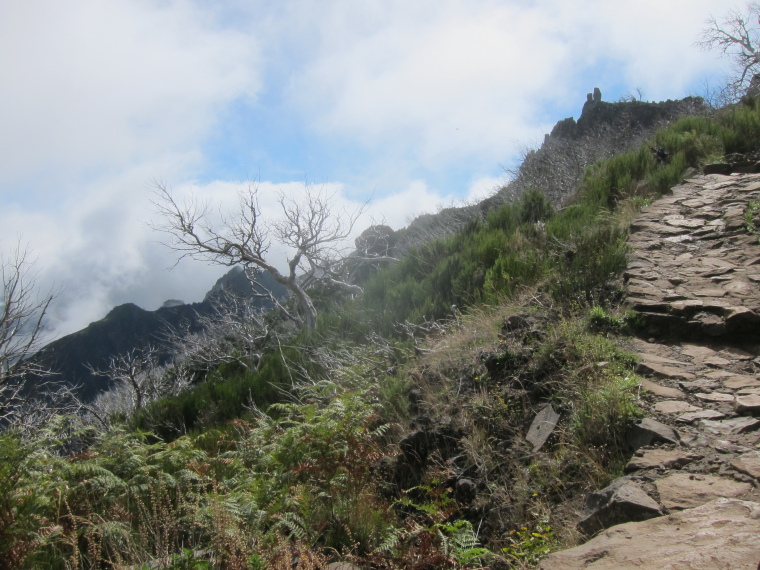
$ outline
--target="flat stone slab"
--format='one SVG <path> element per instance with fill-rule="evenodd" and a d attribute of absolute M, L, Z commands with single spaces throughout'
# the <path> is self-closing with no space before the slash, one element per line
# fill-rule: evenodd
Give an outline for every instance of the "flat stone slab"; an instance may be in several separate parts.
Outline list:
<path fill-rule="evenodd" d="M 684 364 L 677 360 L 665 357 L 649 352 L 641 352 L 637 354 L 641 362 L 669 365 L 679 366 Z"/>
<path fill-rule="evenodd" d="M 625 468 L 626 471 L 631 471 L 650 468 L 664 468 L 681 467 L 703 457 L 702 455 L 687 452 L 680 450 L 649 449 L 645 451 L 639 456 L 633 457 L 628 463 Z"/>
<path fill-rule="evenodd" d="M 717 368 L 730 366 L 732 363 L 731 361 L 718 356 L 714 356 L 701 361 L 705 364 Z"/>
<path fill-rule="evenodd" d="M 718 392 L 713 392 L 709 393 L 697 393 L 693 396 L 702 401 L 709 402 L 734 402 L 734 395 Z"/>
<path fill-rule="evenodd" d="M 654 483 L 659 494 L 661 504 L 668 509 L 686 509 L 696 507 L 721 497 L 730 498 L 738 497 L 747 493 L 753 488 L 751 484 L 707 474 L 676 473 L 667 477 L 658 480 Z"/>
<path fill-rule="evenodd" d="M 653 407 L 654 410 L 660 413 L 667 414 L 673 414 L 689 412 L 694 412 L 702 410 L 700 407 L 694 406 L 683 400 L 667 400 L 656 403 Z"/>
<path fill-rule="evenodd" d="M 581 546 L 554 553 L 539 563 L 538 570 L 624 570 L 661 569 L 719 570 L 756 569 L 758 564 L 758 537 L 760 533 L 760 504 L 736 499 L 719 499 L 702 506 L 641 522 L 632 522 L 610 528 Z"/>
<path fill-rule="evenodd" d="M 674 215 L 665 216 L 662 221 L 671 226 L 689 228 L 697 228 L 702 227 L 705 223 L 705 221 L 698 218 L 686 217 L 679 214 L 672 214 Z"/>
<path fill-rule="evenodd" d="M 700 362 L 708 358 L 710 358 L 716 355 L 716 351 L 704 346 L 698 345 L 692 345 L 682 345 L 681 349 L 681 353 L 686 356 L 688 356 Z"/>
<path fill-rule="evenodd" d="M 729 347 L 724 349 L 719 352 L 719 356 L 723 356 L 725 358 L 742 361 L 751 360 L 756 356 L 750 353 L 740 349 L 732 347 Z"/>
<path fill-rule="evenodd" d="M 750 376 L 744 375 L 732 375 L 732 376 L 723 380 L 722 383 L 725 388 L 732 389 L 737 389 L 755 387 L 760 387 L 760 381 Z"/>
<path fill-rule="evenodd" d="M 679 386 L 685 390 L 692 392 L 698 391 L 703 392 L 711 391 L 719 387 L 720 383 L 717 379 L 707 378 L 702 378 L 697 380 L 686 382 L 679 382 Z"/>
<path fill-rule="evenodd" d="M 533 451 L 536 452 L 544 445 L 555 428 L 560 418 L 559 414 L 555 412 L 551 405 L 547 405 L 537 414 L 532 423 L 526 436 L 526 440 L 533 445 Z"/>
<path fill-rule="evenodd" d="M 658 396 L 668 398 L 681 398 L 685 397 L 685 393 L 682 391 L 675 388 L 667 387 L 643 378 L 640 384 L 641 388 Z"/>
<path fill-rule="evenodd" d="M 742 394 L 736 395 L 734 403 L 734 408 L 737 413 L 744 414 L 750 414 L 755 415 L 760 414 L 760 394 L 755 394 L 752 393 L 748 394 Z"/>
<path fill-rule="evenodd" d="M 716 439 L 711 442 L 710 446 L 720 453 L 744 453 L 748 451 L 748 448 L 738 445 L 730 441 L 724 440 L 720 440 Z"/>
<path fill-rule="evenodd" d="M 750 451 L 738 457 L 731 462 L 732 467 L 741 472 L 749 475 L 760 481 L 760 451 Z"/>
<path fill-rule="evenodd" d="M 760 429 L 760 419 L 749 417 L 743 417 L 724 420 L 700 420 L 699 427 L 704 430 L 716 434 L 738 434 L 745 433 Z"/>
<path fill-rule="evenodd" d="M 732 377 L 737 375 L 728 371 L 720 370 L 713 370 L 704 374 L 705 377 L 713 379 L 723 379 Z"/>
<path fill-rule="evenodd" d="M 643 361 L 638 363 L 637 368 L 637 373 L 651 375 L 657 378 L 662 378 L 688 381 L 696 379 L 695 375 L 680 368 L 674 366 L 664 365 L 652 362 Z"/>
<path fill-rule="evenodd" d="M 715 410 L 706 409 L 698 411 L 684 413 L 676 418 L 676 421 L 680 423 L 693 423 L 700 420 L 715 420 L 725 418 L 726 415 Z"/>

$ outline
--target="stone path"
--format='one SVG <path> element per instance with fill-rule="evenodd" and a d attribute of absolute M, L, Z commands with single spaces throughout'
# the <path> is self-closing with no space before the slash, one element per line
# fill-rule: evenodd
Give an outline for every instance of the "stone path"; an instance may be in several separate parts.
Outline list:
<path fill-rule="evenodd" d="M 758 570 L 760 561 L 760 244 L 744 216 L 754 201 L 760 204 L 760 175 L 711 175 L 692 178 L 647 208 L 631 226 L 629 264 L 625 275 L 629 305 L 643 318 L 645 335 L 630 346 L 639 356 L 638 372 L 646 379 L 640 384 L 640 396 L 649 416 L 628 435 L 633 454 L 626 468 L 627 475 L 590 497 L 579 528 L 593 538 L 581 546 L 551 555 L 538 566 L 542 569 L 605 568 L 743 568 Z M 753 221 L 760 229 L 760 211 Z"/>

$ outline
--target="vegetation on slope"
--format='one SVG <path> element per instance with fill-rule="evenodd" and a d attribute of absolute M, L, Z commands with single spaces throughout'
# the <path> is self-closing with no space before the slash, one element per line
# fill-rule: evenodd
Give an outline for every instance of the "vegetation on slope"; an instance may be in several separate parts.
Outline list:
<path fill-rule="evenodd" d="M 0 435 L 0 568 L 324 568 L 329 561 L 350 560 L 374 568 L 519 567 L 532 565 L 552 547 L 575 540 L 572 512 L 590 487 L 603 483 L 621 468 L 624 429 L 638 416 L 633 357 L 620 348 L 616 339 L 636 326 L 617 307 L 628 222 L 638 209 L 679 181 L 687 168 L 726 153 L 756 149 L 760 144 L 760 108 L 741 105 L 714 117 L 686 117 L 656 135 L 651 145 L 665 149 L 670 160 L 659 163 L 646 146 L 596 164 L 587 171 L 580 194 L 556 212 L 536 188 L 451 237 L 421 245 L 400 262 L 375 273 L 359 299 L 344 299 L 326 289 L 316 332 L 283 339 L 254 371 L 227 364 L 199 377 L 197 386 L 179 396 L 155 401 L 126 423 L 102 431 L 69 417 L 32 435 L 7 431 Z M 548 403 L 561 414 L 559 429 L 539 452 L 523 438 L 537 411 Z"/>

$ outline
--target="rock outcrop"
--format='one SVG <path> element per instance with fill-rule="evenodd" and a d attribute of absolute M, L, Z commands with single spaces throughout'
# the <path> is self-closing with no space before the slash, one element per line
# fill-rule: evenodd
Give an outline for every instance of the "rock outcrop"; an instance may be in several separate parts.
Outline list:
<path fill-rule="evenodd" d="M 707 113 L 708 109 L 701 98 L 689 97 L 681 100 L 658 102 L 631 101 L 604 102 L 600 89 L 596 88 L 586 102 L 577 121 L 572 117 L 560 120 L 545 138 L 541 147 L 526 153 L 519 169 L 511 173 L 515 177 L 510 183 L 495 191 L 494 195 L 473 206 L 445 208 L 436 214 L 419 215 L 407 228 L 396 231 L 396 255 L 401 256 L 412 247 L 432 238 L 449 236 L 474 219 L 483 219 L 487 212 L 505 203 L 516 199 L 528 188 L 539 188 L 557 207 L 576 192 L 586 167 L 599 160 L 641 145 L 658 129 L 684 115 L 695 115 Z"/>

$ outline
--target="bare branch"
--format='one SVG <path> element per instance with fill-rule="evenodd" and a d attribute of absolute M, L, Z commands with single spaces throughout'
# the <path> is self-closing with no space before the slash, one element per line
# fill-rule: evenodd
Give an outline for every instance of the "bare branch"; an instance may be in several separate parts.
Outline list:
<path fill-rule="evenodd" d="M 42 346 L 44 339 L 43 320 L 54 297 L 52 293 L 40 295 L 35 285 L 36 276 L 28 249 L 18 244 L 8 259 L 0 258 L 0 276 L 3 288 L 3 296 L 0 302 L 0 421 L 7 424 L 17 418 L 20 407 L 28 397 L 27 380 L 31 377 L 42 378 L 51 376 L 52 372 L 31 358 Z"/>
<path fill-rule="evenodd" d="M 111 357 L 107 369 L 98 369 L 88 364 L 87 368 L 94 375 L 108 378 L 113 384 L 125 387 L 131 397 L 131 412 L 139 411 L 148 402 L 164 394 L 160 386 L 164 370 L 159 368 L 158 349 L 150 345 L 142 349 L 133 349 L 129 352 Z"/>
<path fill-rule="evenodd" d="M 733 76 L 728 78 L 723 89 L 735 100 L 745 93 L 750 86 L 750 81 L 760 70 L 760 3 L 752 2 L 745 5 L 745 10 L 731 9 L 720 22 L 712 15 L 706 22 L 706 26 L 702 31 L 696 45 L 706 51 L 715 51 L 730 59 L 733 69 Z"/>
<path fill-rule="evenodd" d="M 152 227 L 169 235 L 171 240 L 165 245 L 179 252 L 181 257 L 190 257 L 224 265 L 242 265 L 247 271 L 256 270 L 266 271 L 292 294 L 297 310 L 287 310 L 279 300 L 273 300 L 288 317 L 309 330 L 315 329 L 317 312 L 308 291 L 318 283 L 326 283 L 355 292 L 361 291 L 360 287 L 347 281 L 343 264 L 345 249 L 342 242 L 353 232 L 357 220 L 366 207 L 366 202 L 353 210 L 336 210 L 334 194 L 326 194 L 306 184 L 306 199 L 299 201 L 281 195 L 279 201 L 281 217 L 275 220 L 263 220 L 258 201 L 258 188 L 252 185 L 240 193 L 239 210 L 234 216 L 224 216 L 218 225 L 211 223 L 207 204 L 180 205 L 164 185 L 158 184 L 155 206 L 164 223 Z M 281 272 L 268 256 L 270 246 L 269 233 L 281 244 L 291 251 L 286 272 Z"/>

